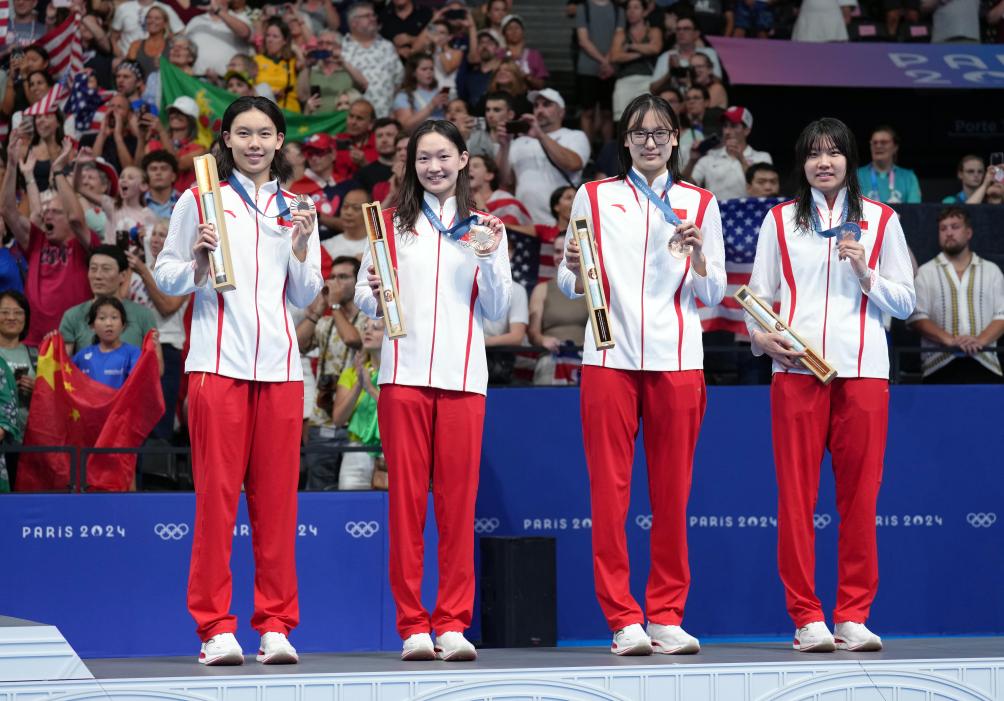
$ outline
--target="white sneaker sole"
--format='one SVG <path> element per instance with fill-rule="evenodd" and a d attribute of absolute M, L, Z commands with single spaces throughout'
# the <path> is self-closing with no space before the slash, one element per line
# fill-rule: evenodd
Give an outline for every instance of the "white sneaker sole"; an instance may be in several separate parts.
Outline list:
<path fill-rule="evenodd" d="M 611 647 L 610 649 L 611 653 L 620 656 L 647 656 L 653 654 L 653 643 L 643 641 L 631 646 L 618 649 Z"/>
<path fill-rule="evenodd" d="M 477 651 L 474 649 L 460 649 L 447 653 L 441 649 L 437 648 L 435 652 L 436 656 L 439 660 L 452 662 L 467 661 L 473 661 L 477 659 Z"/>
<path fill-rule="evenodd" d="M 402 651 L 401 656 L 401 660 L 406 661 L 430 661 L 436 659 L 436 651 L 432 648 L 414 648 L 412 649 Z"/>
<path fill-rule="evenodd" d="M 855 652 L 874 652 L 882 650 L 882 644 L 880 640 L 871 640 L 856 644 L 856 645 L 848 643 L 839 638 L 835 638 L 835 643 L 836 649 Z"/>
<path fill-rule="evenodd" d="M 797 651 L 809 653 L 815 653 L 834 652 L 836 649 L 836 644 L 831 640 L 829 641 L 823 641 L 810 645 L 803 645 L 797 642 L 793 644 L 793 649 Z"/>
<path fill-rule="evenodd" d="M 700 646 L 698 641 L 692 641 L 676 647 L 669 647 L 665 646 L 660 642 L 653 639 L 652 644 L 652 649 L 654 653 L 663 654 L 697 654 L 700 650 Z"/>
<path fill-rule="evenodd" d="M 199 664 L 210 666 L 236 666 L 244 664 L 244 657 L 241 651 L 234 651 L 213 657 L 202 657 L 201 654 L 198 660 Z"/>
<path fill-rule="evenodd" d="M 283 664 L 298 664 L 298 656 L 295 652 L 283 651 L 277 652 L 267 656 L 260 650 L 256 657 L 256 661 L 262 664 L 272 665 Z"/>

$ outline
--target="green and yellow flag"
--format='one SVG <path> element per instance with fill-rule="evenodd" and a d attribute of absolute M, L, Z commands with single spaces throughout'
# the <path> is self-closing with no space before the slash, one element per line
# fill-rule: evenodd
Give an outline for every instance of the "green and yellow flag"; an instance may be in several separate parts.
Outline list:
<path fill-rule="evenodd" d="M 166 119 L 167 108 L 177 97 L 185 95 L 195 98 L 200 110 L 198 142 L 208 148 L 218 133 L 221 119 L 226 109 L 236 97 L 223 89 L 186 74 L 162 57 L 160 63 L 161 99 L 161 118 Z M 299 142 L 316 133 L 337 134 L 345 130 L 346 112 L 306 115 L 282 110 L 287 123 L 286 139 Z"/>

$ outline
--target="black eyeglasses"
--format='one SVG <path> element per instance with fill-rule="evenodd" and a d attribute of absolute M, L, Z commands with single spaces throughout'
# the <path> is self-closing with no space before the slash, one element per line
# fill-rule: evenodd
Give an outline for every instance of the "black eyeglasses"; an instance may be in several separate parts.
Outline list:
<path fill-rule="evenodd" d="M 641 130 L 631 130 L 627 132 L 632 145 L 645 145 L 650 137 L 653 139 L 656 145 L 667 145 L 675 131 L 667 129 L 658 129 L 653 131 Z"/>

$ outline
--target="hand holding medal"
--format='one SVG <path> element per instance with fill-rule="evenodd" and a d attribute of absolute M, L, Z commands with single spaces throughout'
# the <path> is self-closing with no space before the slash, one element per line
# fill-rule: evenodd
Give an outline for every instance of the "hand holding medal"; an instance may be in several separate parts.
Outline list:
<path fill-rule="evenodd" d="M 478 222 L 471 225 L 466 239 L 464 243 L 480 257 L 487 257 L 496 251 L 502 240 L 504 232 L 504 226 L 496 216 L 488 215 L 480 218 Z"/>
<path fill-rule="evenodd" d="M 674 235 L 670 237 L 668 244 L 669 251 L 674 258 L 682 259 L 695 254 L 700 257 L 703 244 L 703 236 L 701 230 L 692 222 L 688 220 L 678 223 Z"/>
<path fill-rule="evenodd" d="M 290 209 L 290 217 L 293 223 L 292 236 L 292 246 L 294 254 L 306 253 L 308 239 L 313 232 L 316 214 L 312 200 L 304 195 L 300 194 Z"/>

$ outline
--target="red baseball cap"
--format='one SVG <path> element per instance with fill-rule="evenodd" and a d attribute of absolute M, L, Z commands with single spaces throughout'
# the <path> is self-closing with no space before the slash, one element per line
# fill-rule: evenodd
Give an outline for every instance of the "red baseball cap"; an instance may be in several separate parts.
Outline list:
<path fill-rule="evenodd" d="M 334 147 L 334 141 L 330 135 L 326 133 L 315 133 L 306 139 L 303 143 L 303 149 L 307 150 L 324 152 L 331 151 Z"/>
<path fill-rule="evenodd" d="M 722 120 L 731 122 L 735 124 L 741 124 L 747 128 L 752 128 L 753 120 L 753 115 L 747 108 L 740 106 L 734 106 L 725 110 L 722 115 Z"/>

